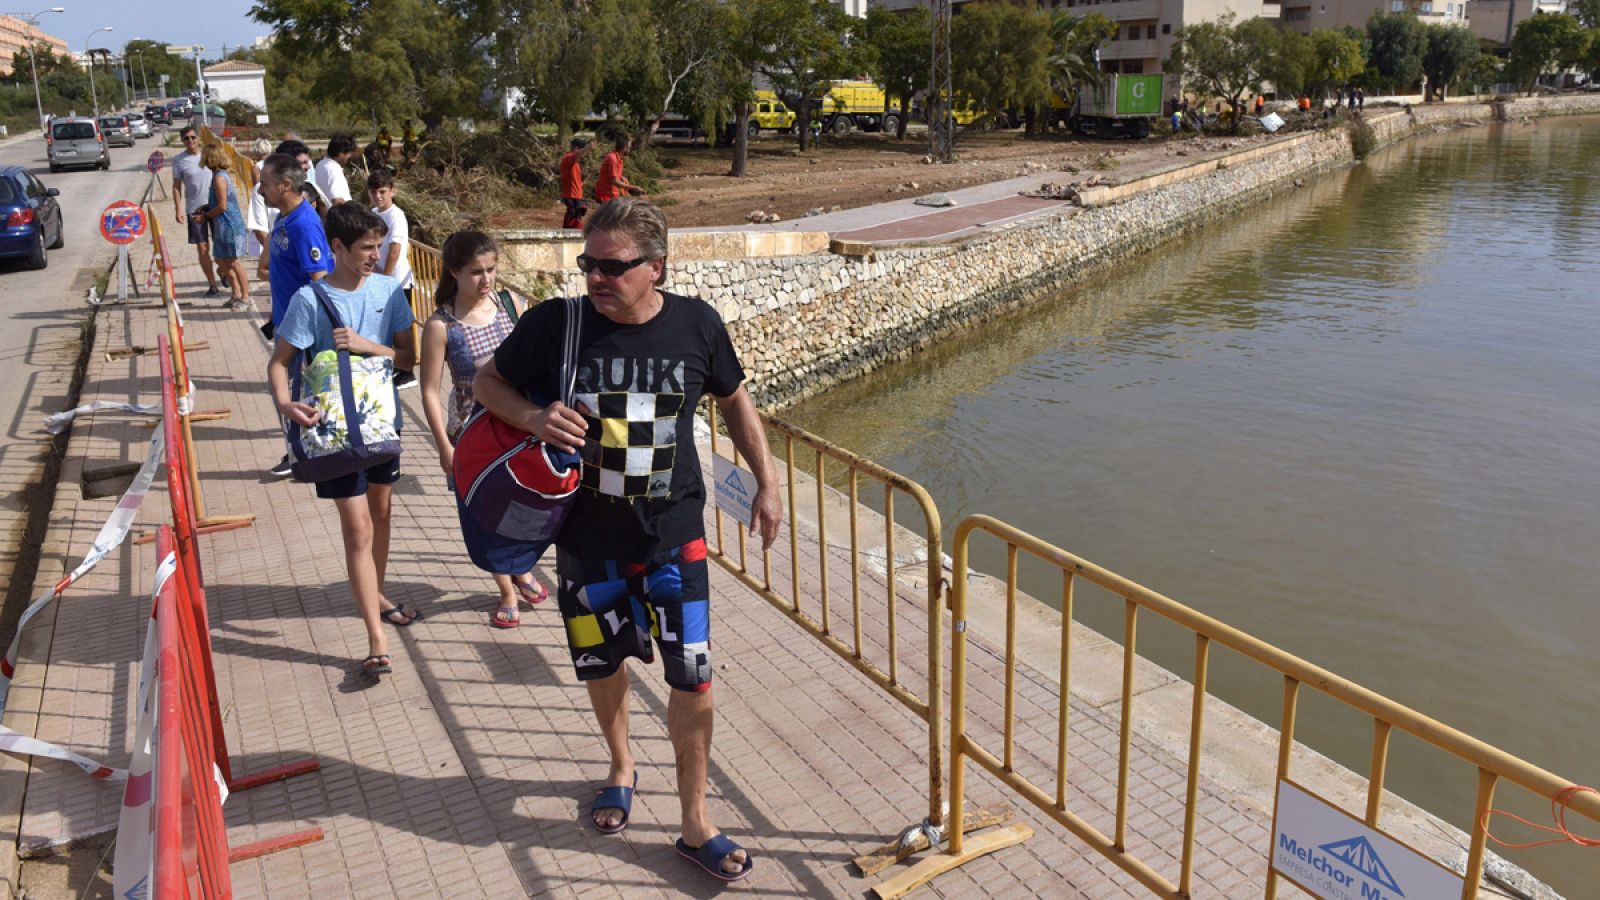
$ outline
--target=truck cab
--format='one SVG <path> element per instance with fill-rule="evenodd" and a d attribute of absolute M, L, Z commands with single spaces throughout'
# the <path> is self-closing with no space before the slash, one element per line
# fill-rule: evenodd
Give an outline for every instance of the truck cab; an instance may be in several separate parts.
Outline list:
<path fill-rule="evenodd" d="M 748 128 L 750 138 L 756 138 L 761 131 L 767 131 L 785 133 L 793 129 L 796 116 L 772 91 L 757 90 L 751 107 Z"/>

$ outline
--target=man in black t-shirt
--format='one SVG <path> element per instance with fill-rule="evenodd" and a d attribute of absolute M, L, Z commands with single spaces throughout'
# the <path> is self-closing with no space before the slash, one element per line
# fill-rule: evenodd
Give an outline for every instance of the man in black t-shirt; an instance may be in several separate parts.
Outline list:
<path fill-rule="evenodd" d="M 605 203 L 584 223 L 585 251 L 578 259 L 589 293 L 579 307 L 579 353 L 569 406 L 560 370 L 567 304 L 550 300 L 527 312 L 474 382 L 477 399 L 496 416 L 558 448 L 576 452 L 583 458 L 582 486 L 557 542 L 559 601 L 577 677 L 585 683 L 611 757 L 610 772 L 590 812 L 596 829 L 612 834 L 626 828 L 637 779 L 628 733 L 628 676 L 624 661 L 631 656 L 651 663 L 659 647 L 670 694 L 668 728 L 675 753 L 683 823 L 677 850 L 714 876 L 730 881 L 746 877 L 754 864 L 745 850 L 712 828 L 704 799 L 713 720 L 709 639 L 709 592 L 703 518 L 705 491 L 694 439 L 694 414 L 703 394 L 714 396 L 734 444 L 758 480 L 751 530 L 770 548 L 782 515 L 775 473 L 759 416 L 743 383 L 744 373 L 719 314 L 704 301 L 658 290 L 665 277 L 668 227 L 660 210 L 646 201 L 624 198 Z"/>

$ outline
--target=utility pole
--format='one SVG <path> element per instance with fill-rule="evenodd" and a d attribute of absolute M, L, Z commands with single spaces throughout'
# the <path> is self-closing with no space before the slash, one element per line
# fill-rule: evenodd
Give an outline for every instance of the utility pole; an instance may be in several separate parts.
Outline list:
<path fill-rule="evenodd" d="M 953 89 L 950 39 L 951 29 L 951 0 L 934 0 L 931 49 L 931 73 L 928 106 L 929 114 L 930 156 L 935 162 L 948 163 L 953 161 Z"/>

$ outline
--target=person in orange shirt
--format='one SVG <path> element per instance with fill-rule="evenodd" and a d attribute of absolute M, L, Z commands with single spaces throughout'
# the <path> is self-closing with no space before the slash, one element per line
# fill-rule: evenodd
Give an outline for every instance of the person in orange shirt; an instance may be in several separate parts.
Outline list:
<path fill-rule="evenodd" d="M 637 196 L 644 193 L 643 189 L 627 181 L 624 175 L 624 158 L 631 148 L 632 144 L 631 138 L 625 133 L 616 135 L 613 151 L 606 156 L 601 165 L 597 179 L 595 193 L 596 201 L 602 204 L 629 194 Z"/>
<path fill-rule="evenodd" d="M 587 139 L 575 136 L 571 142 L 571 149 L 561 158 L 559 166 L 560 178 L 560 198 L 565 210 L 562 227 L 566 229 L 580 229 L 587 209 L 584 199 L 584 178 L 582 164 L 590 145 Z"/>

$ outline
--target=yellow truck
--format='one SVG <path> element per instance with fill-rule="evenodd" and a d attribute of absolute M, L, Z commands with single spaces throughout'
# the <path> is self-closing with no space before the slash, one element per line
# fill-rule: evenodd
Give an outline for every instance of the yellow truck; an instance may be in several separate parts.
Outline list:
<path fill-rule="evenodd" d="M 767 90 L 756 90 L 748 125 L 749 137 L 756 138 L 762 131 L 779 132 L 787 132 L 793 129 L 797 115 L 787 108 L 774 92 Z"/>
<path fill-rule="evenodd" d="M 874 82 L 864 80 L 832 81 L 827 93 L 820 100 L 816 114 L 826 129 L 836 134 L 844 134 L 853 130 L 870 131 L 897 132 L 900 124 L 900 115 L 897 107 L 892 109 L 884 89 Z"/>

